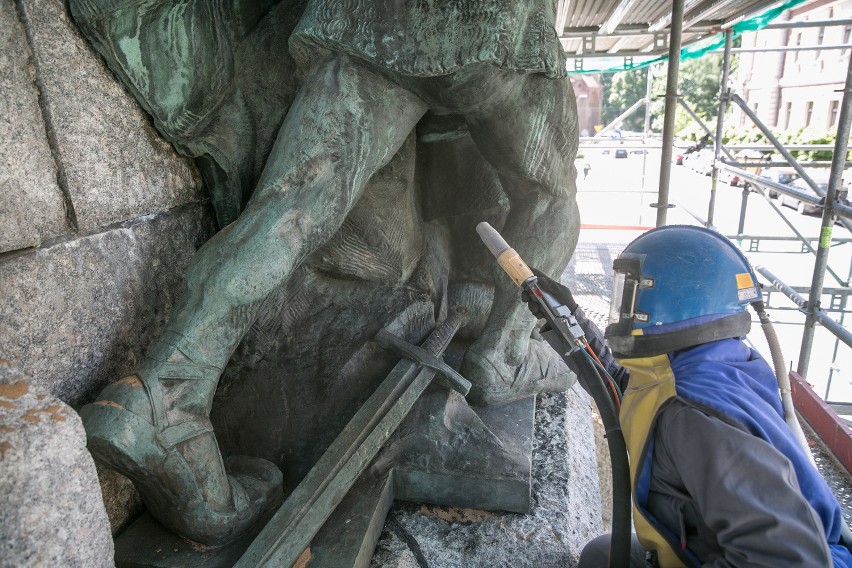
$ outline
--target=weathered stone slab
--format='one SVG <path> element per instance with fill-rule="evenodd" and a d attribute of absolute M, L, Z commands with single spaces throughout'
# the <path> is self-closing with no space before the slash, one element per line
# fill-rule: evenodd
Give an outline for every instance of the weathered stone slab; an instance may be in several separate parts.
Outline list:
<path fill-rule="evenodd" d="M 149 118 L 109 72 L 105 65 L 77 31 L 68 13 L 66 3 L 60 0 L 23 0 L 20 5 L 25 24 L 32 39 L 32 51 L 49 129 L 54 135 L 57 160 L 81 233 L 89 233 L 106 225 L 165 210 L 204 198 L 200 178 L 189 160 L 179 157 L 154 129 Z"/>
<path fill-rule="evenodd" d="M 62 194 L 56 179 L 56 170 L 50 151 L 34 82 L 35 73 L 30 61 L 30 54 L 24 28 L 20 23 L 13 2 L 1 2 L 0 7 L 0 252 L 4 252 L 39 245 L 44 239 L 68 232 L 69 228 L 66 220 Z"/>
<path fill-rule="evenodd" d="M 115 540 L 115 563 L 118 568 L 232 568 L 255 536 L 260 527 L 223 547 L 210 547 L 181 537 L 165 529 L 147 511 Z"/>
<path fill-rule="evenodd" d="M 390 566 L 405 568 L 419 566 L 440 566 L 446 568 L 474 566 L 560 568 L 575 566 L 585 543 L 602 532 L 599 487 L 589 398 L 576 384 L 567 394 L 539 395 L 533 458 L 533 510 L 529 515 L 503 514 L 466 509 L 399 503 L 392 508 L 371 564 L 375 568 Z"/>
<path fill-rule="evenodd" d="M 86 437 L 80 418 L 70 407 L 36 387 L 23 375 L 9 366 L 7 362 L 0 360 L 0 566 L 73 566 L 104 567 L 113 565 L 113 544 L 93 460 L 85 447 Z"/>
<path fill-rule="evenodd" d="M 107 384 L 135 370 L 152 339 L 158 336 L 182 287 L 182 276 L 192 256 L 213 232 L 212 212 L 202 205 L 189 205 L 161 215 L 142 218 L 133 223 L 101 233 L 8 257 L 0 262 L 0 354 L 33 378 L 33 383 L 69 404 L 76 405 L 90 400 Z"/>

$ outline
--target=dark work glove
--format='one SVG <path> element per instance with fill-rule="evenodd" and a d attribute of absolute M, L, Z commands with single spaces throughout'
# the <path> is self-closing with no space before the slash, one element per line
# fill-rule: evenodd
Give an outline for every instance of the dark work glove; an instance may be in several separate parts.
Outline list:
<path fill-rule="evenodd" d="M 573 313 L 577 310 L 578 304 L 574 299 L 570 289 L 553 280 L 534 268 L 531 269 L 538 279 L 538 286 L 545 292 L 555 297 L 559 302 L 567 307 Z M 525 289 L 522 293 L 522 298 L 527 304 L 531 312 L 538 318 L 542 318 L 543 314 L 540 306 L 536 300 L 530 296 Z"/>
<path fill-rule="evenodd" d="M 583 330 L 590 346 L 597 355 L 606 370 L 619 384 L 620 388 L 624 389 L 629 376 L 627 370 L 619 365 L 615 360 L 609 348 L 606 344 L 602 331 L 592 321 L 587 318 L 574 299 L 570 289 L 548 277 L 533 267 L 532 272 L 537 276 L 539 287 L 545 292 L 553 296 L 570 310 Z M 521 299 L 526 302 L 531 312 L 538 318 L 543 318 L 541 307 L 535 299 L 531 298 L 528 292 L 524 291 Z M 571 359 L 567 357 L 566 362 L 573 372 L 579 372 Z M 545 334 L 550 327 L 546 325 L 541 331 Z"/>

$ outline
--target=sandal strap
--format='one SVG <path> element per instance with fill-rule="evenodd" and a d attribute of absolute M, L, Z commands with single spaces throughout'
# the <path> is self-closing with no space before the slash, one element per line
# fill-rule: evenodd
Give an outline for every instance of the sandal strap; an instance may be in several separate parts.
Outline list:
<path fill-rule="evenodd" d="M 167 427 L 157 433 L 157 439 L 164 448 L 168 449 L 185 441 L 209 432 L 213 432 L 213 427 L 209 420 L 203 419 L 193 420 Z"/>
<path fill-rule="evenodd" d="M 140 373 L 139 375 L 148 395 L 149 401 L 151 402 L 154 424 L 159 436 L 172 427 L 168 423 L 165 407 L 164 395 L 159 381 L 166 380 L 216 380 L 222 370 L 215 367 L 196 365 L 189 363 L 158 362 L 158 368 L 156 376 Z M 197 436 L 206 431 L 198 431 Z M 181 425 L 173 425 L 176 427 Z"/>

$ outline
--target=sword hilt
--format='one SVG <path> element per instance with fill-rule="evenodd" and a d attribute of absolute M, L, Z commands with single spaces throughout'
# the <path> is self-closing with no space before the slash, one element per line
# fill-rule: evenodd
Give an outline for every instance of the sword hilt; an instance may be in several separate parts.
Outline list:
<path fill-rule="evenodd" d="M 463 306 L 455 305 L 449 308 L 447 318 L 437 326 L 433 332 L 420 347 L 434 355 L 438 355 L 444 352 L 452 339 L 461 327 L 465 325 L 470 319 L 470 313 L 468 309 Z"/>

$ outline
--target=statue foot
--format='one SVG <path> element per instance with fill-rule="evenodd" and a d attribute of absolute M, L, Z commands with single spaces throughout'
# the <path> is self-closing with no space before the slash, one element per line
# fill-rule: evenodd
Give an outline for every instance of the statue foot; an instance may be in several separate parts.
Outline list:
<path fill-rule="evenodd" d="M 207 545 L 222 545 L 232 541 L 247 531 L 281 497 L 282 473 L 274 464 L 261 458 L 233 456 L 223 461 L 208 417 L 194 415 L 192 405 L 180 406 L 180 396 L 205 380 L 171 381 L 171 392 L 157 384 L 153 388 L 134 374 L 107 387 L 96 402 L 83 407 L 80 412 L 87 434 L 88 447 L 95 458 L 131 479 L 154 517 L 180 535 Z"/>
<path fill-rule="evenodd" d="M 576 376 L 546 342 L 538 339 L 531 339 L 528 343 L 527 353 L 519 363 L 513 365 L 505 350 L 495 349 L 486 350 L 477 348 L 476 342 L 468 350 L 461 368 L 461 374 L 473 384 L 467 399 L 474 405 L 487 405 L 505 403 L 529 397 L 542 392 L 560 392 L 569 389 L 576 380 Z"/>

